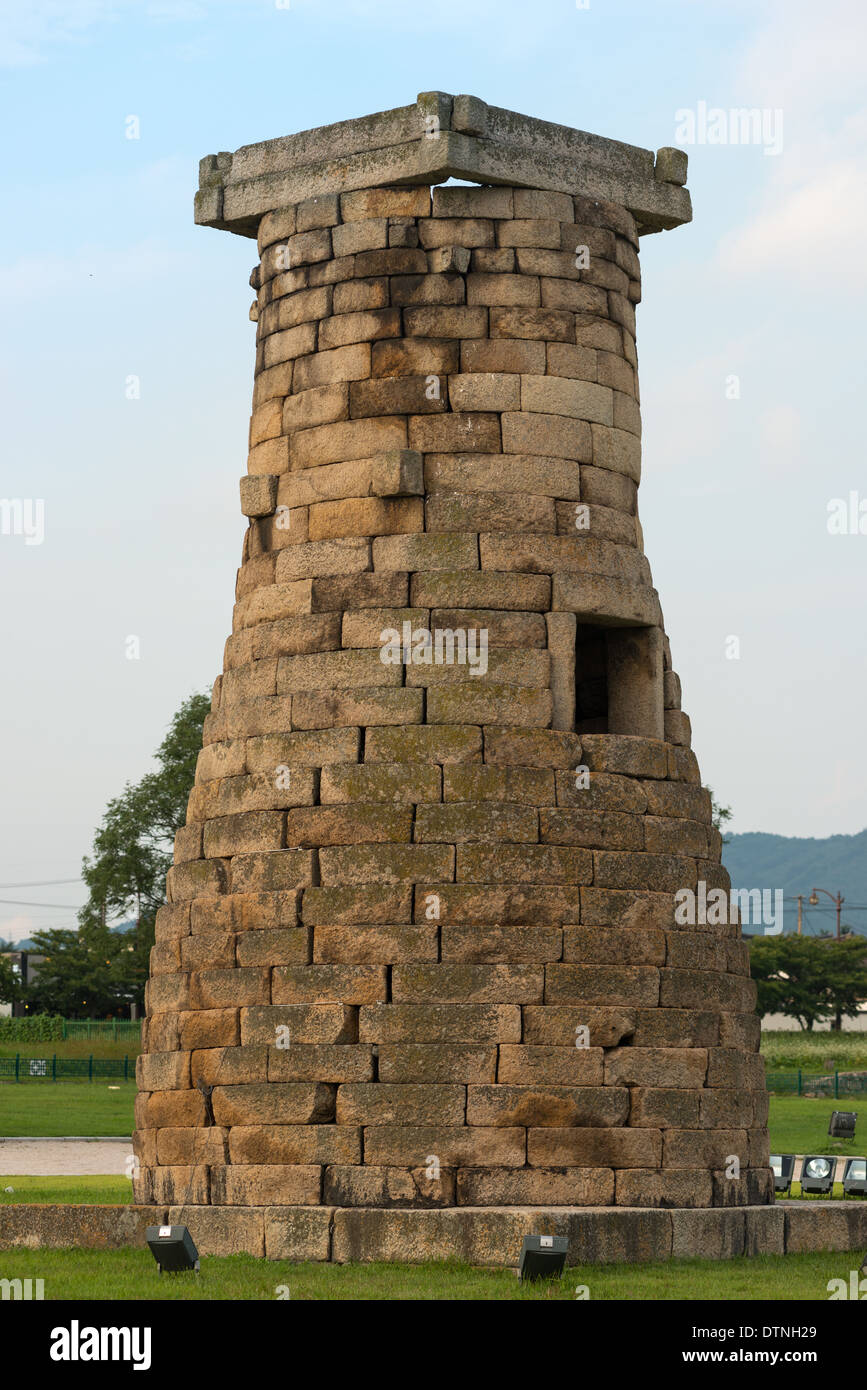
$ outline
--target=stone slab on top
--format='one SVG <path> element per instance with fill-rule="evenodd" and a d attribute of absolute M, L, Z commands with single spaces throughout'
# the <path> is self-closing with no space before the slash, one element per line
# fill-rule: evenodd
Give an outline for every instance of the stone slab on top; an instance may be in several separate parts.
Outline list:
<path fill-rule="evenodd" d="M 651 151 L 489 105 L 474 96 L 429 92 L 420 94 L 414 104 L 205 157 L 200 163 L 199 189 L 195 202 L 195 222 L 253 238 L 264 213 L 314 197 L 391 184 L 438 184 L 452 177 L 476 183 L 538 188 L 615 202 L 630 209 L 642 234 L 672 228 L 692 220 L 691 201 L 686 187 L 687 155 L 673 146 Z"/>

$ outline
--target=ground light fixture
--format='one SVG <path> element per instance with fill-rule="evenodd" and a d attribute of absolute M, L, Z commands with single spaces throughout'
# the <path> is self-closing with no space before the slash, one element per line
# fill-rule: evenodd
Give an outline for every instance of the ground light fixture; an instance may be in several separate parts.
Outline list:
<path fill-rule="evenodd" d="M 802 1193 L 814 1193 L 828 1195 L 832 1192 L 836 1165 L 836 1158 L 822 1155 L 807 1155 L 803 1160 L 801 1176 L 801 1187 Z"/>
<path fill-rule="evenodd" d="M 844 1112 L 835 1110 L 830 1118 L 828 1136 L 847 1139 L 854 1138 L 857 1119 L 857 1112 Z"/>
<path fill-rule="evenodd" d="M 774 1175 L 774 1187 L 775 1193 L 789 1194 L 794 1175 L 795 1154 L 770 1154 L 769 1163 Z"/>
<path fill-rule="evenodd" d="M 568 1250 L 568 1239 L 563 1237 L 535 1234 L 524 1236 L 520 1257 L 518 1276 L 521 1281 L 533 1281 L 542 1278 L 557 1278 L 562 1274 Z"/>
<path fill-rule="evenodd" d="M 846 1158 L 844 1170 L 843 1183 L 844 1195 L 858 1195 L 863 1196 L 867 1195 L 867 1158 L 862 1157 Z"/>
<path fill-rule="evenodd" d="M 164 1271 L 172 1273 L 191 1271 L 198 1273 L 201 1268 L 197 1250 L 188 1228 L 182 1225 L 147 1226 L 146 1233 L 146 1241 L 157 1263 L 158 1275 Z"/>

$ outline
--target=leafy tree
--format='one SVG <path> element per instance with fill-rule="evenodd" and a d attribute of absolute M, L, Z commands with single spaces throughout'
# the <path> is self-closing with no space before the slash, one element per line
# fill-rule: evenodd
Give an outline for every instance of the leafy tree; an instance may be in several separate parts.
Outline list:
<path fill-rule="evenodd" d="M 202 727 L 211 699 L 203 693 L 190 696 L 176 713 L 154 758 L 158 767 L 110 801 L 94 839 L 92 856 L 83 860 L 83 878 L 90 891 L 76 930 L 34 933 L 35 948 L 47 958 L 25 996 L 30 1008 L 69 1015 L 95 1016 L 125 1010 L 132 1002 L 142 1005 L 156 912 L 165 897 L 165 876 L 171 864 L 174 833 L 185 821 L 187 801 L 202 740 Z M 110 931 L 108 922 L 133 916 L 136 926 L 127 932 Z"/>
<path fill-rule="evenodd" d="M 724 806 L 717 801 L 713 790 L 709 787 L 704 787 L 711 797 L 712 815 L 712 824 L 722 833 L 725 825 L 732 817 L 732 811 L 730 807 Z M 722 837 L 724 843 L 728 843 L 730 837 L 723 834 Z"/>
<path fill-rule="evenodd" d="M 7 1004 L 14 1004 L 21 994 L 21 985 L 20 978 L 9 960 L 4 956 L 0 954 L 0 1003 Z M 4 942 L 0 942 L 0 949 L 15 949 Z"/>
<path fill-rule="evenodd" d="M 827 957 L 826 967 L 828 996 L 834 1015 L 834 1031 L 841 1030 L 843 1017 L 858 1016 L 860 1003 L 867 999 L 867 941 L 861 936 L 854 934 L 837 939 L 826 935 L 817 939 L 817 944 L 824 949 Z"/>
<path fill-rule="evenodd" d="M 851 942 L 791 935 L 753 937 L 750 950 L 751 972 L 758 989 L 758 1012 L 762 1015 L 777 1012 L 796 1018 L 803 1029 L 811 1031 L 816 1023 L 838 1015 L 857 1014 L 859 1001 L 867 998 L 867 953 L 863 940 Z"/>
<path fill-rule="evenodd" d="M 159 769 L 146 775 L 136 784 L 127 784 L 121 796 L 109 802 L 102 824 L 95 834 L 93 858 L 83 861 L 83 878 L 89 890 L 89 899 L 79 918 L 83 926 L 112 917 L 133 915 L 137 922 L 152 921 L 165 896 L 165 875 L 171 866 L 174 833 L 185 821 L 187 800 L 195 775 L 196 760 L 202 745 L 202 726 L 211 704 L 208 694 L 194 694 L 180 706 L 155 756 Z"/>
<path fill-rule="evenodd" d="M 85 1016 L 93 1017 L 117 1012 L 137 997 L 144 984 L 131 964 L 135 948 L 130 933 L 114 932 L 107 927 L 92 923 L 78 930 L 55 930 L 34 933 L 35 949 L 46 958 L 39 966 L 38 974 L 25 995 L 31 1011 L 61 1014 L 66 1017 Z"/>

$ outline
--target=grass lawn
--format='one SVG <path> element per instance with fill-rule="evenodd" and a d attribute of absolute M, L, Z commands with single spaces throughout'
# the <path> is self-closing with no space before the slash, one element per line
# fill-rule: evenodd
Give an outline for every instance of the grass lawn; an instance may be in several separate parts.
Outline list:
<path fill-rule="evenodd" d="M 780 1031 L 762 1032 L 761 1049 L 768 1071 L 803 1071 L 813 1073 L 867 1069 L 867 1032 L 805 1032 L 800 1030 Z"/>
<path fill-rule="evenodd" d="M 128 1203 L 132 1201 L 132 1185 L 129 1179 L 115 1175 L 41 1176 L 17 1175 L 0 1175 L 0 1205 L 27 1204 L 109 1204 Z M 11 1194 L 5 1190 L 10 1187 L 14 1190 Z"/>
<path fill-rule="evenodd" d="M 561 1280 L 520 1285 L 513 1270 L 482 1269 L 450 1262 L 421 1265 L 345 1265 L 267 1261 L 244 1255 L 203 1258 L 201 1275 L 158 1276 L 150 1251 L 135 1249 L 100 1251 L 76 1250 L 0 1251 L 0 1278 L 43 1278 L 46 1299 L 187 1300 L 272 1300 L 283 1285 L 292 1300 L 575 1300 L 578 1286 L 586 1286 L 591 1300 L 747 1300 L 782 1301 L 827 1300 L 829 1279 L 847 1278 L 860 1259 L 851 1253 L 753 1257 L 719 1261 L 688 1259 L 641 1265 L 584 1266 L 567 1270 Z"/>
<path fill-rule="evenodd" d="M 825 1099 L 792 1096 L 771 1096 L 770 1101 L 769 1128 L 772 1152 L 815 1154 L 863 1155 L 867 1150 L 867 1103 L 862 1105 L 855 1137 L 851 1140 L 831 1139 L 828 1135 L 828 1126 L 833 1110 L 858 1110 L 857 1098 Z"/>
<path fill-rule="evenodd" d="M 52 1082 L 5 1083 L 0 1086 L 0 1137 L 19 1136 L 130 1136 L 133 1128 L 133 1109 L 136 1090 L 135 1083 L 100 1081 L 91 1082 Z"/>
<path fill-rule="evenodd" d="M 0 1058 L 13 1058 L 17 1055 L 23 1057 L 51 1058 L 54 1054 L 59 1058 L 87 1058 L 92 1055 L 96 1058 L 111 1059 L 129 1057 L 131 1068 L 140 1050 L 140 1044 L 136 1039 L 118 1040 L 73 1039 L 36 1042 L 20 1042 L 0 1041 Z"/>

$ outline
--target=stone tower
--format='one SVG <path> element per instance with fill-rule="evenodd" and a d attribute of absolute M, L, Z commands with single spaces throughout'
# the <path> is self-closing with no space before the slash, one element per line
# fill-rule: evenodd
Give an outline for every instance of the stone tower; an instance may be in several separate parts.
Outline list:
<path fill-rule="evenodd" d="M 637 517 L 640 435 L 635 339 L 639 237 L 690 220 L 685 155 L 672 148 L 653 153 L 444 93 L 425 93 L 413 105 L 204 159 L 196 221 L 258 240 L 255 385 L 242 509 L 248 520 L 234 616 L 153 950 L 137 1113 L 137 1201 L 175 1208 L 205 1247 L 319 1258 L 499 1257 L 513 1234 L 588 1208 L 625 1209 L 647 1228 L 648 1209 L 738 1207 L 772 1203 L 765 1089 L 747 950 L 736 922 L 679 924 L 675 893 L 728 888 Z"/>

